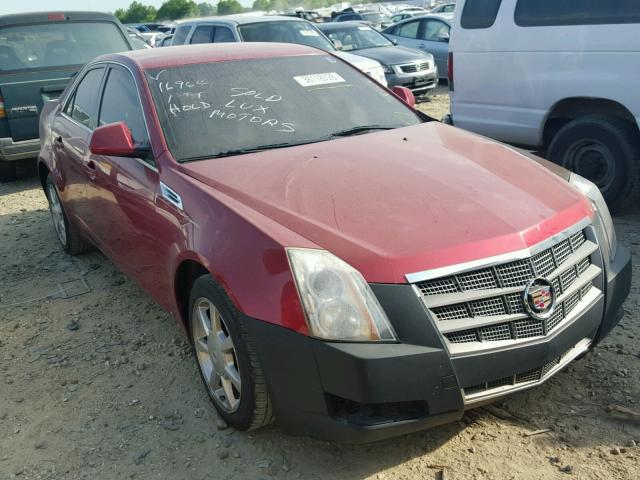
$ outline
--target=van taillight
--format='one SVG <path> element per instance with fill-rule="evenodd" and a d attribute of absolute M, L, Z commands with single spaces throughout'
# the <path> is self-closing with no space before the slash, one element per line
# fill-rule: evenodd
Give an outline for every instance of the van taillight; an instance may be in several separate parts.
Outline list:
<path fill-rule="evenodd" d="M 454 61 L 453 52 L 449 52 L 448 57 L 448 79 L 449 89 L 450 91 L 454 91 Z"/>
<path fill-rule="evenodd" d="M 3 98 L 4 97 L 0 96 L 0 119 L 2 118 L 6 118 L 6 112 L 4 103 Z"/>

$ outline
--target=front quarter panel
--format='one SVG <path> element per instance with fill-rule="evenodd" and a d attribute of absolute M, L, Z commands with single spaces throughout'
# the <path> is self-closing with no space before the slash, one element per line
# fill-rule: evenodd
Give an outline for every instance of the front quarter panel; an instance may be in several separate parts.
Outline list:
<path fill-rule="evenodd" d="M 168 263 L 168 276 L 173 279 L 174 292 L 178 286 L 175 281 L 179 266 L 186 260 L 196 261 L 206 268 L 224 289 L 239 311 L 250 317 L 285 327 L 307 335 L 306 323 L 284 247 L 292 245 L 310 248 L 317 248 L 314 244 L 218 191 L 181 172 L 179 167 L 165 169 L 162 181 L 181 196 L 183 204 L 181 223 L 182 235 Z M 180 306 L 176 297 L 172 310 L 180 317 Z"/>

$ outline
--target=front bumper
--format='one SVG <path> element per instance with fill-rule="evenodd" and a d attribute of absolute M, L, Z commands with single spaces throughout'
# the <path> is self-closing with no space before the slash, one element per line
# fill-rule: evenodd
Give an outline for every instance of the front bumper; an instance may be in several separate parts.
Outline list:
<path fill-rule="evenodd" d="M 386 73 L 386 79 L 389 87 L 396 86 L 402 86 L 410 89 L 416 95 L 421 95 L 429 92 L 438 86 L 438 69 L 434 65 L 433 69 L 409 73 L 403 73 L 398 66 L 393 66 L 394 73 Z"/>
<path fill-rule="evenodd" d="M 0 161 L 13 161 L 31 158 L 37 158 L 40 151 L 40 139 L 33 139 L 15 142 L 14 142 L 12 138 L 0 138 Z"/>
<path fill-rule="evenodd" d="M 265 322 L 246 318 L 247 329 L 255 343 L 266 377 L 278 424 L 288 433 L 350 443 L 362 443 L 410 433 L 460 419 L 466 409 L 494 399 L 501 394 L 494 389 L 470 402 L 465 397 L 465 388 L 495 379 L 530 371 L 558 360 L 555 367 L 548 369 L 540 381 L 523 384 L 518 390 L 534 386 L 549 378 L 590 346 L 600 341 L 619 322 L 622 304 L 630 290 L 631 262 L 629 251 L 620 245 L 617 256 L 606 275 L 605 295 L 598 298 L 578 319 L 552 337 L 511 349 L 451 358 L 437 328 L 429 320 L 425 308 L 410 285 L 372 285 L 373 290 L 392 322 L 401 344 L 363 344 L 323 342 Z"/>

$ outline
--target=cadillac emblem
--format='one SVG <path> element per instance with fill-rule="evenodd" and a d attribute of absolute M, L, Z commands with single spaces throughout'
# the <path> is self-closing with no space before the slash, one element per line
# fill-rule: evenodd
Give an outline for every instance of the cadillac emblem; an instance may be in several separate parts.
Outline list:
<path fill-rule="evenodd" d="M 554 312 L 556 304 L 556 298 L 553 286 L 548 280 L 539 278 L 530 282 L 524 291 L 523 303 L 528 313 L 534 318 L 540 320 L 544 320 L 550 317 Z"/>

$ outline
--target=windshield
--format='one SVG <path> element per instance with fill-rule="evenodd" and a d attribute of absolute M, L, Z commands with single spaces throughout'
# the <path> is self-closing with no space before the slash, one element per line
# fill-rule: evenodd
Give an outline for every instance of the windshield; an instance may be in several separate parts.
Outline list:
<path fill-rule="evenodd" d="M 275 42 L 301 44 L 313 47 L 327 51 L 334 51 L 335 47 L 312 25 L 303 21 L 292 20 L 288 21 L 271 21 L 239 25 L 238 30 L 243 40 L 247 42 Z"/>
<path fill-rule="evenodd" d="M 109 22 L 54 22 L 45 24 L 15 26 L 0 28 L 0 70 L 21 70 L 37 68 L 56 67 L 83 64 L 102 54 L 130 50 L 129 45 L 116 25 Z"/>
<path fill-rule="evenodd" d="M 364 20 L 368 22 L 375 23 L 386 23 L 390 22 L 390 19 L 386 16 L 382 14 L 373 12 L 375 13 L 363 13 L 361 14 Z"/>
<path fill-rule="evenodd" d="M 378 129 L 394 128 L 421 123 L 420 117 L 410 108 L 359 71 L 329 54 L 242 61 L 220 62 L 146 71 L 147 81 L 150 87 L 166 140 L 174 158 L 179 162 L 232 155 L 239 150 L 267 149 L 328 140 L 336 134 L 363 127 L 361 134 Z"/>
<path fill-rule="evenodd" d="M 371 27 L 364 25 L 358 26 L 347 26 L 340 28 L 332 28 L 328 33 L 329 39 L 341 41 L 343 51 L 351 51 L 377 47 L 394 46 L 389 40 Z"/>

